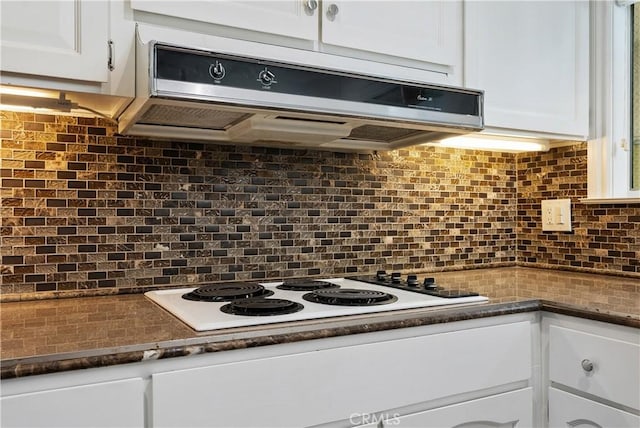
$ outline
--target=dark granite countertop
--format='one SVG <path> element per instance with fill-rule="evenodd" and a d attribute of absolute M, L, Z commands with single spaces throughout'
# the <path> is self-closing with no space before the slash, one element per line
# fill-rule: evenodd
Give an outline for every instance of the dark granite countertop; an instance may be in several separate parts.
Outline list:
<path fill-rule="evenodd" d="M 3 303 L 0 313 L 1 331 L 0 352 L 1 378 L 10 378 L 61 371 L 126 363 L 321 338 L 542 310 L 640 328 L 640 279 L 633 278 L 521 267 L 498 268 L 432 273 L 438 282 L 455 283 L 457 288 L 472 290 L 491 298 L 488 304 L 436 309 L 419 309 L 245 328 L 239 328 L 200 333 L 196 332 L 140 294 L 40 300 Z"/>

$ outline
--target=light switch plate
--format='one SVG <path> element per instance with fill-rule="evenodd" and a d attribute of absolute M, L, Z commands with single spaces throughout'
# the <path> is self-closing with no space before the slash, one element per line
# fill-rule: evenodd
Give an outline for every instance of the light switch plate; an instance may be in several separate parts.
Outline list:
<path fill-rule="evenodd" d="M 571 199 L 556 199 L 554 200 L 544 200 L 541 202 L 542 216 L 542 231 L 564 231 L 568 232 L 572 231 L 571 216 Z"/>

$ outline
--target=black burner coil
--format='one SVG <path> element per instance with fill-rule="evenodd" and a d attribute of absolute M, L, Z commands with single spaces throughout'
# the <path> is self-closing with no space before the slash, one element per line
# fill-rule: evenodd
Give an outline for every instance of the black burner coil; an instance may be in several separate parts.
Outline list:
<path fill-rule="evenodd" d="M 266 298 L 254 298 L 252 299 L 243 299 L 234 301 L 221 307 L 220 310 L 226 313 L 235 315 L 258 316 L 268 316 L 289 314 L 297 312 L 303 309 L 303 305 L 286 299 Z"/>
<path fill-rule="evenodd" d="M 265 289 L 262 285 L 250 283 L 223 283 L 221 284 L 209 284 L 198 288 L 181 296 L 187 300 L 213 302 L 229 302 L 233 300 L 260 297 L 267 297 L 273 294 L 273 292 Z"/>
<path fill-rule="evenodd" d="M 322 289 L 335 288 L 339 288 L 339 286 L 330 282 L 314 280 L 308 280 L 301 279 L 297 280 L 286 280 L 280 285 L 276 287 L 278 289 L 296 291 L 310 291 Z"/>
<path fill-rule="evenodd" d="M 303 299 L 311 302 L 323 304 L 343 306 L 371 306 L 388 304 L 397 301 L 397 297 L 391 294 L 379 291 L 359 289 L 347 289 L 340 288 L 336 289 L 327 289 L 319 290 L 303 295 Z"/>

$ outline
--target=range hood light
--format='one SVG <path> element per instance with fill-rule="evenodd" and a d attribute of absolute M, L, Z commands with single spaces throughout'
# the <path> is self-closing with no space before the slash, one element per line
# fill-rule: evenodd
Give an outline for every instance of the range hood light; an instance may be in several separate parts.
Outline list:
<path fill-rule="evenodd" d="M 444 139 L 437 142 L 428 143 L 425 145 L 433 146 L 481 150 L 507 152 L 516 153 L 538 151 L 548 151 L 550 147 L 548 140 L 517 137 L 488 135 L 477 134 L 473 135 L 463 135 Z"/>

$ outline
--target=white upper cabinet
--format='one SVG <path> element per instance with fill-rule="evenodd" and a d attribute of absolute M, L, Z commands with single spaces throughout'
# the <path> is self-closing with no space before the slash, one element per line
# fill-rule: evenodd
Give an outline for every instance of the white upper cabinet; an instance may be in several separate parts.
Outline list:
<path fill-rule="evenodd" d="M 532 132 L 538 134 L 584 139 L 588 136 L 589 86 L 589 1 L 521 1 L 513 2 L 467 1 L 465 5 L 464 16 L 465 26 L 464 83 L 467 87 L 485 90 L 485 125 L 489 127 Z"/>
<path fill-rule="evenodd" d="M 34 1 L 2 0 L 0 4 L 1 25 L 0 54 L 0 70 L 2 83 L 19 87 L 38 88 L 38 91 L 30 91 L 31 96 L 58 97 L 53 91 L 63 91 L 68 94 L 70 99 L 80 105 L 90 107 L 112 117 L 128 103 L 128 98 L 134 96 L 134 67 L 135 27 L 130 8 L 126 8 L 123 0 L 56 0 Z"/>
<path fill-rule="evenodd" d="M 95 82 L 107 82 L 109 78 L 108 61 L 109 7 L 108 1 L 92 1 L 70 0 L 50 1 L 4 1 L 0 2 L 1 14 L 1 70 L 7 72 Z"/>
<path fill-rule="evenodd" d="M 374 1 L 367 2 L 352 1 L 323 1 L 321 42 L 328 45 L 344 47 L 429 63 L 443 67 L 443 72 L 460 64 L 460 59 L 462 36 L 462 3 L 458 1 Z"/>
<path fill-rule="evenodd" d="M 319 2 L 312 0 L 306 1 L 296 0 L 256 1 L 227 1 L 211 0 L 177 1 L 131 0 L 131 6 L 134 10 L 221 25 L 309 40 L 315 40 L 318 35 L 318 16 Z"/>
<path fill-rule="evenodd" d="M 462 1 L 395 1 L 387 0 L 365 1 L 286 0 L 272 1 L 227 1 L 205 0 L 183 2 L 169 1 L 131 0 L 131 6 L 139 22 L 159 23 L 164 26 L 179 27 L 186 30 L 312 50 L 353 58 L 375 61 L 381 64 L 393 64 L 431 72 L 422 78 L 439 83 L 462 85 Z M 385 74 L 385 70 L 377 69 L 371 73 Z"/>

